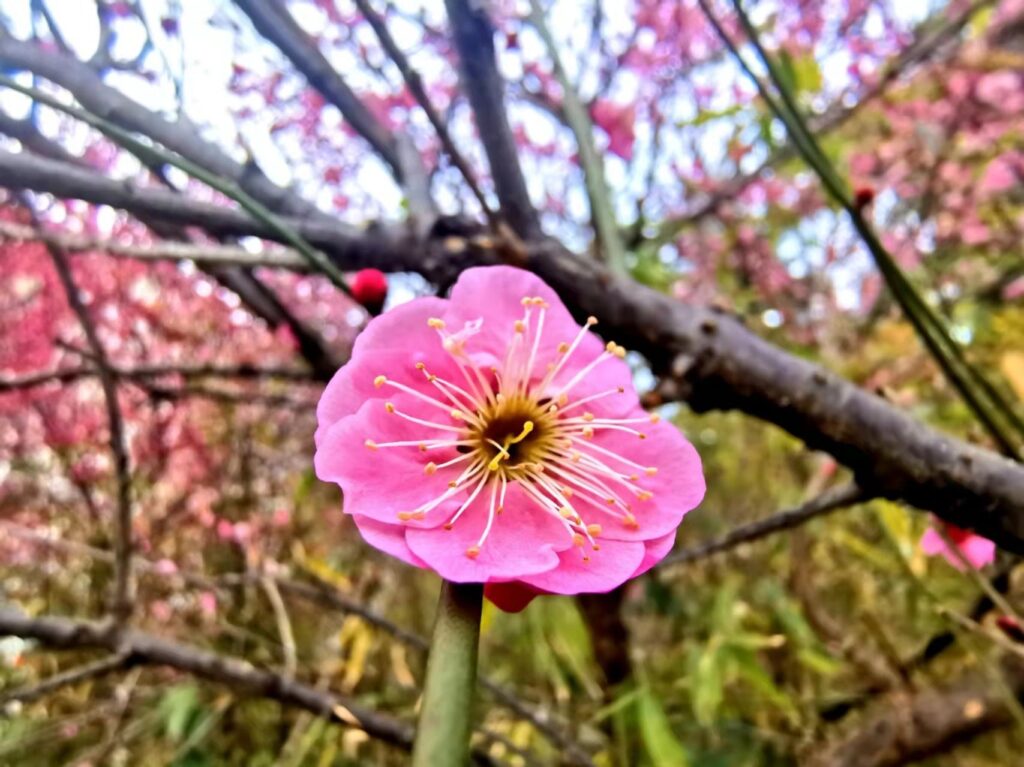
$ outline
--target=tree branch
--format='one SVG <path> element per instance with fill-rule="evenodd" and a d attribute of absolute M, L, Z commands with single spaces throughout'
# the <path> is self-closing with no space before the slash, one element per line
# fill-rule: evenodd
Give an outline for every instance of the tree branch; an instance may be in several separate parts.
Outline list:
<path fill-rule="evenodd" d="M 895 767 L 943 752 L 982 733 L 1004 726 L 1013 721 L 1007 695 L 1024 699 L 1024 660 L 1011 655 L 1003 659 L 1000 670 L 1007 689 L 993 682 L 991 675 L 980 671 L 966 672 L 945 688 L 924 689 L 912 694 L 902 691 L 894 692 L 869 713 L 856 729 L 831 743 L 824 745 L 803 762 L 808 767 Z"/>
<path fill-rule="evenodd" d="M 83 681 L 95 679 L 123 669 L 130 665 L 131 659 L 129 655 L 124 653 L 116 653 L 93 662 L 81 665 L 53 675 L 35 684 L 0 694 L 0 706 L 14 701 L 28 703 L 48 695 L 65 687 L 74 685 Z"/>
<path fill-rule="evenodd" d="M 258 32 L 280 50 L 319 93 L 339 110 L 345 119 L 359 135 L 363 137 L 390 167 L 399 183 L 406 190 L 414 211 L 421 217 L 430 217 L 434 210 L 429 188 L 429 179 L 421 157 L 415 150 L 408 136 L 396 137 L 370 112 L 295 20 L 281 0 L 234 0 L 236 6 L 246 14 Z M 407 143 L 409 151 L 403 151 L 401 142 Z"/>
<path fill-rule="evenodd" d="M 853 471 L 858 485 L 878 496 L 900 499 L 989 538 L 1008 550 L 1024 553 L 1024 468 L 1006 459 L 925 426 L 881 398 L 800 357 L 794 356 L 756 336 L 738 321 L 714 310 L 687 304 L 628 280 L 617 279 L 592 259 L 582 259 L 553 240 L 533 242 L 514 264 L 534 271 L 564 298 L 576 317 L 597 316 L 602 322 L 598 330 L 646 356 L 662 382 L 658 392 L 663 400 L 686 400 L 695 411 L 735 409 L 786 429 L 813 449 L 825 450 Z M 447 284 L 467 266 L 500 263 L 504 257 L 486 230 L 459 221 L 458 235 L 439 225 L 423 237 L 404 227 L 381 227 L 365 232 L 338 223 L 291 219 L 287 223 L 330 256 L 344 271 L 373 266 L 384 271 L 415 271 L 436 284 Z M 138 189 L 51 160 L 26 158 L 0 150 L 0 186 L 35 189 L 202 227 L 215 234 L 252 235 L 274 239 L 273 233 L 233 209 L 191 202 L 158 190 Z"/>
<path fill-rule="evenodd" d="M 111 368 L 95 325 L 76 286 L 66 254 L 57 247 L 48 244 L 49 251 L 69 304 L 80 323 L 86 337 L 104 395 L 110 432 L 109 442 L 114 461 L 117 484 L 117 507 L 115 519 L 114 594 L 111 611 L 116 620 L 126 622 L 130 619 L 134 601 L 134 583 L 132 569 L 132 521 L 133 511 L 129 452 L 125 430 L 124 418 L 118 401 L 117 380 Z"/>
<path fill-rule="evenodd" d="M 533 239 L 541 234 L 539 219 L 532 205 L 519 162 L 518 155 L 505 106 L 504 83 L 498 71 L 493 40 L 494 30 L 483 4 L 469 0 L 445 0 L 453 42 L 459 54 L 461 87 L 467 95 L 475 116 L 479 137 L 487 155 L 496 193 L 504 216 L 518 235 L 524 239 Z"/>
<path fill-rule="evenodd" d="M 739 526 L 718 538 L 669 555 L 659 565 L 660 570 L 675 565 L 687 564 L 734 548 L 742 544 L 797 527 L 817 517 L 867 500 L 871 496 L 854 483 L 826 491 L 795 508 L 779 511 L 763 519 Z"/>
<path fill-rule="evenodd" d="M 330 693 L 253 666 L 247 662 L 133 630 L 117 633 L 104 623 L 55 617 L 29 617 L 9 606 L 0 609 L 0 634 L 34 639 L 53 649 L 101 649 L 129 655 L 135 663 L 167 666 L 229 687 L 234 691 L 268 698 L 309 711 L 338 723 L 357 728 L 378 739 L 408 749 L 412 741 L 412 728 L 406 723 L 367 708 L 348 698 Z"/>

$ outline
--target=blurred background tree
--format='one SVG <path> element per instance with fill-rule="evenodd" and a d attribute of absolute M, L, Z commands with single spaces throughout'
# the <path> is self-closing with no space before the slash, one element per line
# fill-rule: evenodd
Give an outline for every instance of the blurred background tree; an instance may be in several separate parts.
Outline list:
<path fill-rule="evenodd" d="M 580 316 L 598 315 L 601 331 L 627 346 L 648 405 L 675 420 L 702 452 L 710 490 L 663 565 L 612 595 L 537 599 L 521 616 L 485 611 L 475 759 L 483 764 L 780 765 L 1016 764 L 1024 744 L 1024 665 L 1014 553 L 1024 552 L 1024 469 L 993 454 L 1017 452 L 1024 382 L 1024 4 L 1017 1 L 761 0 L 744 4 L 665 0 L 383 2 L 379 0 L 0 0 L 0 397 L 0 702 L 0 765 L 342 765 L 406 763 L 437 580 L 369 550 L 311 468 L 315 400 L 380 299 L 378 281 L 340 276 L 371 267 L 388 273 L 386 306 L 446 289 L 465 266 L 503 261 L 537 270 Z M 1007 444 L 996 439 L 919 336 L 855 223 L 862 221 L 989 387 Z M 982 572 L 922 554 L 918 542 L 934 516 L 992 538 L 1003 552 Z M 843 180 L 851 202 L 846 212 L 822 187 L 822 161 Z M 814 137 L 802 142 L 770 94 L 785 94 Z"/>

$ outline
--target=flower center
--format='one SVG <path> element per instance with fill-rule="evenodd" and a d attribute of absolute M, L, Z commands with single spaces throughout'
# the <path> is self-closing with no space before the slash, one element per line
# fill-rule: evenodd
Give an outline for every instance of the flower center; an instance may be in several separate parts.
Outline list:
<path fill-rule="evenodd" d="M 476 440 L 476 447 L 488 460 L 488 471 L 511 471 L 524 468 L 540 462 L 545 451 L 551 447 L 552 428 L 554 424 L 554 417 L 542 408 L 539 403 L 527 397 L 513 397 L 485 407 L 478 414 L 481 424 L 473 430 L 471 439 Z"/>
<path fill-rule="evenodd" d="M 423 452 L 448 451 L 449 458 L 425 463 L 424 474 L 430 476 L 443 469 L 452 469 L 446 490 L 416 509 L 398 513 L 401 521 L 419 520 L 450 499 L 464 499 L 442 527 L 451 530 L 482 493 L 488 516 L 478 542 L 465 550 L 468 557 L 477 557 L 505 503 L 508 486 L 514 482 L 542 512 L 555 517 L 587 563 L 599 547 L 602 524 L 612 523 L 634 529 L 639 526 L 633 502 L 650 500 L 652 493 L 640 486 L 641 478 L 653 476 L 658 468 L 641 464 L 594 441 L 595 434 L 602 431 L 625 432 L 643 441 L 647 435 L 633 426 L 658 420 L 657 415 L 629 418 L 599 418 L 585 408 L 590 403 L 626 392 L 622 386 L 574 398 L 574 390 L 599 364 L 624 357 L 625 349 L 611 342 L 590 361 L 571 360 L 596 320 L 590 317 L 573 340 L 565 340 L 540 354 L 547 302 L 538 297 L 524 297 L 524 316 L 514 321 L 511 341 L 501 365 L 484 371 L 466 351 L 467 342 L 479 331 L 482 321 L 470 322 L 453 334 L 439 317 L 427 321 L 439 334 L 442 347 L 462 375 L 451 381 L 434 374 L 423 361 L 416 366 L 428 382 L 430 394 L 379 374 L 373 381 L 378 388 L 387 385 L 445 412 L 437 421 L 415 416 L 385 401 L 385 410 L 437 436 L 383 443 L 366 438 L 366 448 L 418 449 Z M 583 514 L 603 519 L 601 523 L 585 520 Z"/>

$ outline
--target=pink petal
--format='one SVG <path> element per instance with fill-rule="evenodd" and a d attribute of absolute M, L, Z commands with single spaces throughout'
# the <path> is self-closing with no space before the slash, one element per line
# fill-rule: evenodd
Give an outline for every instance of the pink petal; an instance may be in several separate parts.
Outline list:
<path fill-rule="evenodd" d="M 323 392 L 317 408 L 318 428 L 314 439 L 318 445 L 328 429 L 343 417 L 350 415 L 367 399 L 390 396 L 391 391 L 378 389 L 373 384 L 375 377 L 383 374 L 401 382 L 418 387 L 423 385 L 423 375 L 415 369 L 416 362 L 425 361 L 424 350 L 437 349 L 439 353 L 430 357 L 432 368 L 447 363 L 448 355 L 441 353 L 437 331 L 427 326 L 427 319 L 444 313 L 447 302 L 439 298 L 427 297 L 413 300 L 372 319 L 356 339 L 350 361 L 339 369 Z M 440 375 L 448 375 L 455 367 L 446 370 L 434 372 Z"/>
<path fill-rule="evenodd" d="M 970 565 L 975 569 L 980 569 L 986 565 L 991 564 L 995 559 L 996 546 L 992 541 L 977 535 L 972 535 L 960 544 L 960 549 Z"/>
<path fill-rule="evenodd" d="M 355 515 L 353 518 L 364 540 L 372 546 L 407 563 L 424 569 L 428 566 L 412 552 L 405 539 L 406 528 L 399 524 L 387 524 L 362 515 Z"/>
<path fill-rule="evenodd" d="M 490 532 L 476 557 L 467 556 L 467 549 L 477 544 L 486 524 L 489 500 L 486 488 L 450 529 L 407 529 L 406 539 L 411 550 L 442 577 L 455 582 L 483 582 L 515 579 L 549 570 L 558 565 L 557 547 L 571 547 L 571 541 L 561 522 L 526 499 L 518 487 L 509 485 L 503 514 L 496 517 Z"/>
<path fill-rule="evenodd" d="M 314 459 L 316 473 L 321 480 L 339 483 L 344 493 L 344 512 L 364 516 L 389 524 L 397 524 L 399 513 L 413 511 L 443 494 L 464 465 L 453 466 L 426 477 L 424 467 L 430 461 L 441 463 L 457 455 L 453 448 L 442 448 L 421 452 L 417 446 L 370 449 L 365 446 L 366 439 L 383 442 L 429 439 L 432 432 L 386 412 L 383 400 L 369 400 L 354 414 L 334 425 L 322 439 Z M 419 526 L 435 526 L 443 523 L 458 504 L 458 498 L 451 498 L 442 503 L 422 520 L 412 520 L 408 524 Z M 410 405 L 402 396 L 393 400 L 403 406 Z"/>
<path fill-rule="evenodd" d="M 703 500 L 705 485 L 699 454 L 674 425 L 664 422 L 637 426 L 646 434 L 646 440 L 620 431 L 596 431 L 593 443 L 642 465 L 656 467 L 657 473 L 651 476 L 600 453 L 596 453 L 609 467 L 627 473 L 636 471 L 638 478 L 635 484 L 652 493 L 652 498 L 642 501 L 632 496 L 622 486 L 611 483 L 610 487 L 630 503 L 638 525 L 630 526 L 613 516 L 604 504 L 591 502 L 578 495 L 573 497 L 578 510 L 587 524 L 597 523 L 602 526 L 601 539 L 646 541 L 663 537 L 676 529 L 687 512 L 696 507 Z M 580 452 L 586 452 L 585 442 Z M 635 413 L 644 414 L 638 408 Z"/>
<path fill-rule="evenodd" d="M 645 555 L 646 545 L 640 541 L 622 541 L 601 539 L 599 551 L 587 551 L 590 561 L 585 563 L 582 549 L 576 547 L 559 553 L 559 566 L 542 573 L 521 578 L 523 582 L 544 591 L 557 594 L 602 593 L 612 590 L 633 576 L 640 567 Z"/>
<path fill-rule="evenodd" d="M 647 541 L 644 557 L 636 572 L 630 577 L 635 578 L 645 573 L 662 560 L 672 549 L 674 545 L 676 537 L 676 531 L 674 531 L 658 539 Z"/>

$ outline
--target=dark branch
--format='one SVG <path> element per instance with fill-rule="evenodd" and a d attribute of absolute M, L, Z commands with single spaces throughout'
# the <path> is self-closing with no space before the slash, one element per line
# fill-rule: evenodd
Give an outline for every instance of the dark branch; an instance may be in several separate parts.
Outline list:
<path fill-rule="evenodd" d="M 411 746 L 413 729 L 406 723 L 364 707 L 351 699 L 336 695 L 255 667 L 246 662 L 137 631 L 113 632 L 108 624 L 54 617 L 29 617 L 11 607 L 0 608 L 0 634 L 34 639 L 53 649 L 101 649 L 129 655 L 134 663 L 167 666 L 229 687 L 236 692 L 270 698 L 311 712 L 347 726 L 361 729 L 371 736 L 406 749 Z"/>
<path fill-rule="evenodd" d="M 541 234 L 539 220 L 530 200 L 505 106 L 505 86 L 497 67 L 493 38 L 494 28 L 484 9 L 485 5 L 471 0 L 445 0 L 454 44 L 459 54 L 461 87 L 467 95 L 475 116 L 478 132 L 488 158 L 496 192 L 504 217 L 520 237 L 531 240 Z"/>
<path fill-rule="evenodd" d="M 259 33 L 279 49 L 326 100 L 337 108 L 345 119 L 359 135 L 363 137 L 391 168 L 400 185 L 406 190 L 411 202 L 415 203 L 421 215 L 429 215 L 433 210 L 429 189 L 429 179 L 419 154 L 414 151 L 403 151 L 399 140 L 366 107 L 294 19 L 281 0 L 235 0 L 235 4 L 248 16 Z M 400 138 L 411 145 L 411 138 Z"/>
<path fill-rule="evenodd" d="M 74 280 L 66 254 L 56 246 L 47 245 L 69 304 L 82 326 L 98 375 L 103 392 L 109 425 L 109 442 L 114 461 L 117 484 L 117 505 L 115 521 L 114 590 L 112 613 L 119 621 L 126 621 L 130 618 L 134 600 L 134 585 L 132 569 L 132 498 L 130 462 L 124 419 L 118 399 L 117 379 L 111 367 L 91 315 L 83 302 Z"/>
<path fill-rule="evenodd" d="M 35 684 L 3 693 L 0 697 L 0 706 L 14 701 L 29 703 L 64 688 L 88 680 L 93 680 L 123 669 L 130 664 L 130 656 L 123 653 L 117 653 L 87 664 L 81 665 L 53 675 Z"/>
<path fill-rule="evenodd" d="M 664 559 L 659 567 L 663 569 L 669 566 L 690 563 L 734 548 L 742 544 L 799 526 L 815 518 L 866 500 L 870 496 L 855 484 L 829 490 L 797 507 L 777 512 L 766 518 L 737 527 L 718 538 L 672 554 Z"/>
<path fill-rule="evenodd" d="M 803 762 L 808 767 L 895 767 L 941 753 L 980 734 L 1006 725 L 1013 721 L 1008 695 L 1024 699 L 1024 664 L 1019 657 L 1006 656 L 1000 668 L 1006 688 L 992 679 L 991 675 L 980 671 L 967 672 L 945 688 L 921 690 L 915 693 L 895 691 L 871 711 L 855 730 L 826 745 Z"/>

